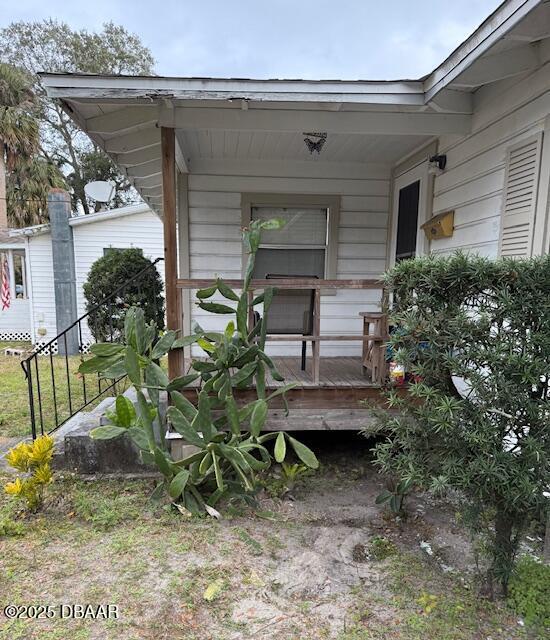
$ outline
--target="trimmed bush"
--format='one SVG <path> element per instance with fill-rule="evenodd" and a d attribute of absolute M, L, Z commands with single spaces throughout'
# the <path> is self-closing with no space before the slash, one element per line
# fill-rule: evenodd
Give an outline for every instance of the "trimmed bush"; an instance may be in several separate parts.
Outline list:
<path fill-rule="evenodd" d="M 386 394 L 394 413 L 380 412 L 373 431 L 387 437 L 375 447 L 377 462 L 383 471 L 438 492 L 454 489 L 463 497 L 465 520 L 474 534 L 481 537 L 490 560 L 486 578 L 491 594 L 494 582 L 499 582 L 505 594 L 521 538 L 529 524 L 549 507 L 544 494 L 550 484 L 550 407 L 548 402 L 550 370 L 550 256 L 522 261 L 507 259 L 493 260 L 461 254 L 446 258 L 425 257 L 401 262 L 384 278 L 394 300 L 390 321 L 394 328 L 390 342 L 394 359 L 403 364 L 410 377 L 409 393 L 404 396 L 389 388 Z"/>
<path fill-rule="evenodd" d="M 92 334 L 97 342 L 111 341 L 120 339 L 124 326 L 124 320 L 127 309 L 133 306 L 143 308 L 147 322 L 154 321 L 160 330 L 164 329 L 164 313 L 163 282 L 156 268 L 151 268 L 123 289 L 119 294 L 104 304 L 102 303 L 108 296 L 121 287 L 147 267 L 152 265 L 152 261 L 143 255 L 141 249 L 132 248 L 122 250 L 114 249 L 106 251 L 105 255 L 94 262 L 83 287 L 86 303 L 86 309 L 90 314 L 88 322 Z"/>

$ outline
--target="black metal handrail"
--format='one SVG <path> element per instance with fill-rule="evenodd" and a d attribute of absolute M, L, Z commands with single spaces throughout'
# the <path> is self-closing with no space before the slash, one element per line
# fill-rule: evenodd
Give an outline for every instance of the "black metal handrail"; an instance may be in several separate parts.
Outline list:
<path fill-rule="evenodd" d="M 29 411 L 32 439 L 36 438 L 39 433 L 52 433 L 79 412 L 93 403 L 111 389 L 117 390 L 117 386 L 123 382 L 124 376 L 109 382 L 103 379 L 97 374 L 87 374 L 94 377 L 93 387 L 87 384 L 86 374 L 77 374 L 80 380 L 79 389 L 71 384 L 70 355 L 83 355 L 87 345 L 83 339 L 82 324 L 107 306 L 109 310 L 109 334 L 104 337 L 106 341 L 116 342 L 120 335 L 120 330 L 113 322 L 113 310 L 120 312 L 132 306 L 123 300 L 124 293 L 137 285 L 138 296 L 141 296 L 140 282 L 145 274 L 156 267 L 157 263 L 165 258 L 159 257 L 135 275 L 76 320 L 62 332 L 36 349 L 30 356 L 21 362 L 28 386 Z M 54 351 L 57 345 L 58 354 L 62 357 L 60 376 L 56 374 L 56 368 L 54 364 Z M 49 373 L 44 381 L 39 362 L 39 356 L 49 365 Z M 44 397 L 46 383 L 51 395 L 49 406 L 45 406 Z M 62 409 L 60 397 L 65 390 L 68 411 Z M 51 410 L 50 416 L 53 427 L 48 429 L 45 415 L 47 410 Z M 93 337 L 92 329 L 88 323 L 91 337 Z M 155 318 L 159 309 L 155 307 Z M 88 347 L 94 342 L 91 338 Z"/>

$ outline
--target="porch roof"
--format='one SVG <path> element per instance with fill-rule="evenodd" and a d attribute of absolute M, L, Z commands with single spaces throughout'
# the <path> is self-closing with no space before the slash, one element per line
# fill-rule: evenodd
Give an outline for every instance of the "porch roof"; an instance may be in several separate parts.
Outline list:
<path fill-rule="evenodd" d="M 507 0 L 459 47 L 427 77 L 416 80 L 375 81 L 190 78 L 115 76 L 75 74 L 40 74 L 49 96 L 60 99 L 66 112 L 122 169 L 147 203 L 157 212 L 162 211 L 162 186 L 160 126 L 176 129 L 176 163 L 182 173 L 206 172 L 219 162 L 267 162 L 279 160 L 312 163 L 329 168 L 330 163 L 346 163 L 352 171 L 365 171 L 365 164 L 393 166 L 404 157 L 436 137 L 445 134 L 466 134 L 470 131 L 473 106 L 472 93 L 481 85 L 533 69 L 538 63 L 537 42 L 550 34 L 550 3 L 539 0 Z M 320 158 L 310 156 L 303 142 L 305 132 L 325 132 L 329 135 Z"/>

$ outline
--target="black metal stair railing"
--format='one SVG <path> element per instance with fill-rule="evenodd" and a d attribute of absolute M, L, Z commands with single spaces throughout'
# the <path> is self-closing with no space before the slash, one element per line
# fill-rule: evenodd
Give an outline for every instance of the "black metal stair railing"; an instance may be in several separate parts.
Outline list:
<path fill-rule="evenodd" d="M 101 313 L 104 317 L 109 330 L 101 332 L 100 341 L 116 342 L 120 339 L 126 310 L 142 298 L 141 283 L 145 274 L 156 268 L 156 264 L 165 258 L 158 258 L 123 284 L 85 314 L 80 317 L 57 336 L 36 348 L 32 354 L 21 362 L 28 388 L 29 416 L 32 438 L 54 431 L 83 409 L 90 406 L 112 389 L 116 395 L 125 388 L 125 376 L 111 381 L 103 379 L 97 374 L 80 374 L 78 370 L 82 357 L 96 340 L 93 336 L 98 336 L 98 331 L 94 331 L 94 319 Z M 157 318 L 159 310 L 156 306 L 152 313 Z"/>

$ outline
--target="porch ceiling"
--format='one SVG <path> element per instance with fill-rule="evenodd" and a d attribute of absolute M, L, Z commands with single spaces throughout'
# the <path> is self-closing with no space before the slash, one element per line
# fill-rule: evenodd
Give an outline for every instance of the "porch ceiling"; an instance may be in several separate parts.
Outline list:
<path fill-rule="evenodd" d="M 179 170 L 185 173 L 209 172 L 215 163 L 218 169 L 222 161 L 229 170 L 246 161 L 265 163 L 296 161 L 324 167 L 326 173 L 334 163 L 344 163 L 359 174 L 368 175 L 367 164 L 391 166 L 419 146 L 441 133 L 467 133 L 471 117 L 465 113 L 438 112 L 424 105 L 366 104 L 331 102 L 289 102 L 266 101 L 258 103 L 240 98 L 214 102 L 209 99 L 181 100 L 165 97 L 119 97 L 105 96 L 100 98 L 63 98 L 63 105 L 69 114 L 95 142 L 107 152 L 125 173 L 147 203 L 160 214 L 162 209 L 162 187 L 160 127 L 167 126 L 176 129 L 176 159 Z M 304 132 L 327 131 L 328 137 L 321 154 L 310 154 L 304 142 Z M 413 94 L 407 93 L 405 101 L 410 102 Z"/>

